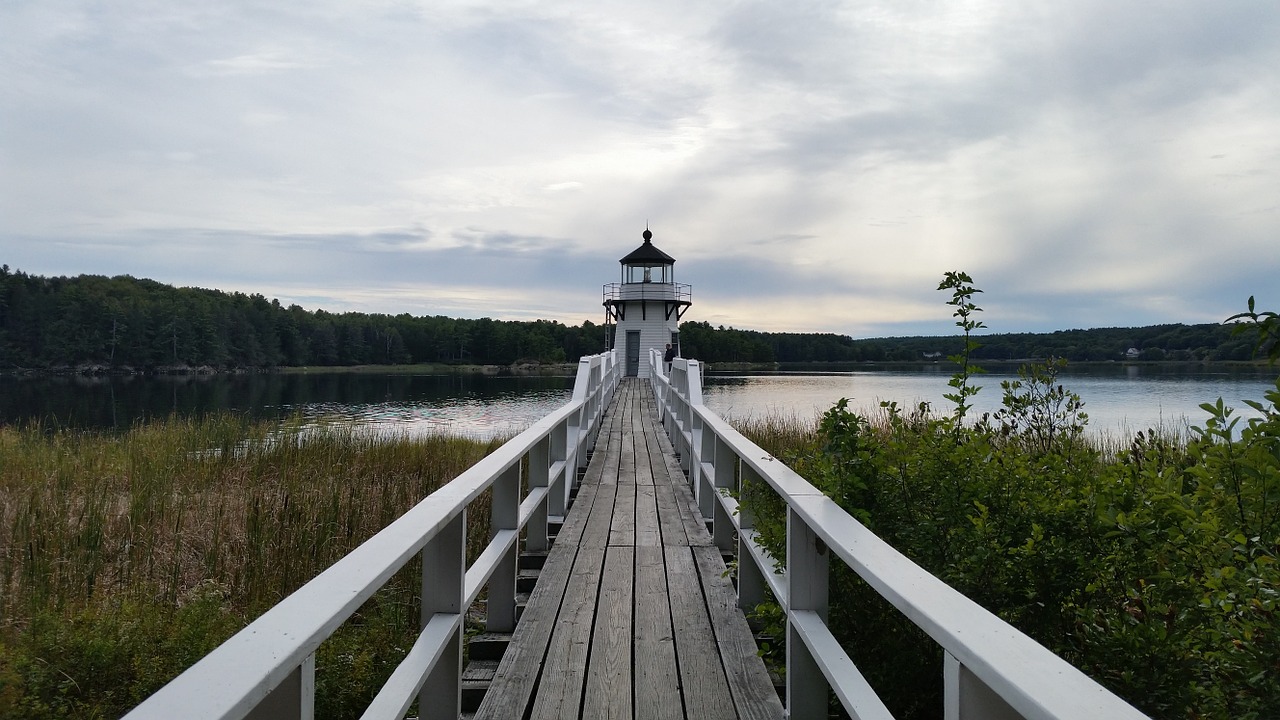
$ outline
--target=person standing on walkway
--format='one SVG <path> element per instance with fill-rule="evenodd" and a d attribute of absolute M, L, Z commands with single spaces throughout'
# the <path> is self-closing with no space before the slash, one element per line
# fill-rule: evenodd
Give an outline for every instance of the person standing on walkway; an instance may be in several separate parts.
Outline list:
<path fill-rule="evenodd" d="M 667 343 L 664 357 L 664 361 L 666 365 L 666 370 L 667 374 L 670 374 L 673 360 L 676 356 L 677 352 L 671 343 Z"/>

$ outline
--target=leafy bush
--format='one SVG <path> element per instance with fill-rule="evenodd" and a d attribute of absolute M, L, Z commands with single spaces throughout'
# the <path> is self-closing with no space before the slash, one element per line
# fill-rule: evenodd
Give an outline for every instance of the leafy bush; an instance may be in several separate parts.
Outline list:
<path fill-rule="evenodd" d="M 966 356 L 952 384 L 955 413 L 939 417 L 925 404 L 904 413 L 892 402 L 874 419 L 853 414 L 842 400 L 822 417 L 813 438 L 771 450 L 886 541 L 930 572 L 1057 653 L 1147 713 L 1157 717 L 1280 718 L 1280 566 L 1280 384 L 1251 406 L 1262 415 L 1243 424 L 1221 401 L 1203 406 L 1209 417 L 1182 442 L 1151 431 L 1138 433 L 1123 452 L 1104 454 L 1082 436 L 1087 419 L 1080 399 L 1057 382 L 1058 361 L 1022 369 L 1019 380 L 1003 382 L 1003 407 L 993 415 L 963 423 L 974 389 Z M 831 567 L 831 628 L 897 718 L 933 717 L 941 714 L 941 650 L 842 564 Z M 769 489 L 757 483 L 744 486 L 743 505 L 774 558 L 785 558 L 785 506 Z M 969 276 L 950 273 L 940 289 L 952 289 L 967 352 L 976 346 L 966 335 L 977 326 Z M 1274 316 L 1259 313 L 1260 334 L 1274 329 Z"/>

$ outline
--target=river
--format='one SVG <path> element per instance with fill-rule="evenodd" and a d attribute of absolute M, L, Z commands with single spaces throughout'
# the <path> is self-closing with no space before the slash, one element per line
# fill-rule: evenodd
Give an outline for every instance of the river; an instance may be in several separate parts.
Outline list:
<path fill-rule="evenodd" d="M 164 377 L 0 377 L 0 423 L 41 423 L 47 427 L 124 429 L 140 421 L 172 414 L 191 415 L 229 411 L 270 419 L 299 415 L 309 421 L 329 420 L 390 432 L 417 434 L 448 432 L 483 438 L 513 435 L 569 399 L 573 378 L 447 374 L 441 375 L 314 372 L 302 373 Z M 1092 434 L 1128 436 L 1148 427 L 1178 428 L 1206 417 L 1199 404 L 1222 398 L 1246 417 L 1258 414 L 1242 401 L 1263 399 L 1263 392 L 1274 387 L 1275 371 L 1229 368 L 1207 370 L 1119 364 L 1070 370 L 1061 377 L 1063 385 L 1083 398 Z M 923 401 L 940 411 L 949 411 L 949 365 L 926 365 L 908 369 L 871 369 L 837 373 L 751 373 L 709 374 L 705 383 L 706 405 L 729 419 L 771 415 L 814 417 L 845 396 L 857 410 L 873 411 L 883 399 L 907 408 Z M 974 401 L 975 413 L 998 409 L 1001 398 L 1000 381 L 1015 378 L 1014 371 L 994 371 L 974 379 L 983 388 Z"/>

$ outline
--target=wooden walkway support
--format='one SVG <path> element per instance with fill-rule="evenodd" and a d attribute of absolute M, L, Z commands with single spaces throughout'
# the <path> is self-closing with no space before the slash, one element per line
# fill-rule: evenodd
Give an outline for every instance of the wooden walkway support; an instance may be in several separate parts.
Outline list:
<path fill-rule="evenodd" d="M 781 718 L 785 715 L 743 616 L 719 549 L 715 547 L 666 435 L 658 424 L 653 394 L 644 382 L 630 377 L 619 384 L 576 499 L 550 551 L 525 610 L 477 714 L 476 718 L 593 718 Z"/>

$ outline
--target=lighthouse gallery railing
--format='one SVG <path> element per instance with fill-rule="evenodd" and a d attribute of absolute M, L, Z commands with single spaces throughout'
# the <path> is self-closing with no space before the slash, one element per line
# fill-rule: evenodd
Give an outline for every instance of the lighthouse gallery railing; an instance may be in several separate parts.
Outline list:
<path fill-rule="evenodd" d="M 871 532 L 801 476 L 751 442 L 703 405 L 700 363 L 677 357 L 668 372 L 660 353 L 651 350 L 652 382 L 664 425 L 693 488 L 702 516 L 711 519 L 713 539 L 720 548 L 737 553 L 739 607 L 748 609 L 765 600 L 766 587 L 786 613 L 786 705 L 790 718 L 826 718 L 829 687 L 852 717 L 864 720 L 892 717 L 828 628 L 828 564 L 832 553 L 944 649 L 945 719 L 950 720 L 1025 718 L 1029 720 L 1078 718 L 1115 720 L 1147 717 L 1074 667 L 915 564 Z M 766 482 L 787 505 L 786 568 L 781 570 L 757 541 L 752 519 L 734 498 L 748 478 Z"/>
<path fill-rule="evenodd" d="M 184 718 L 313 718 L 315 650 L 398 570 L 420 555 L 423 567 L 421 632 L 403 660 L 362 717 L 400 720 L 419 695 L 421 716 L 458 718 L 460 711 L 463 617 L 483 587 L 487 587 L 487 627 L 495 632 L 514 629 L 518 542 L 522 530 L 526 531 L 526 550 L 546 549 L 548 517 L 563 516 L 578 469 L 598 434 L 599 422 L 619 381 L 619 368 L 613 351 L 580 360 L 571 400 L 448 483 L 245 628 L 125 716 L 129 720 Z M 492 539 L 470 568 L 466 566 L 466 510 L 470 503 L 492 488 Z M 527 465 L 527 493 L 521 498 L 521 464 Z"/>

